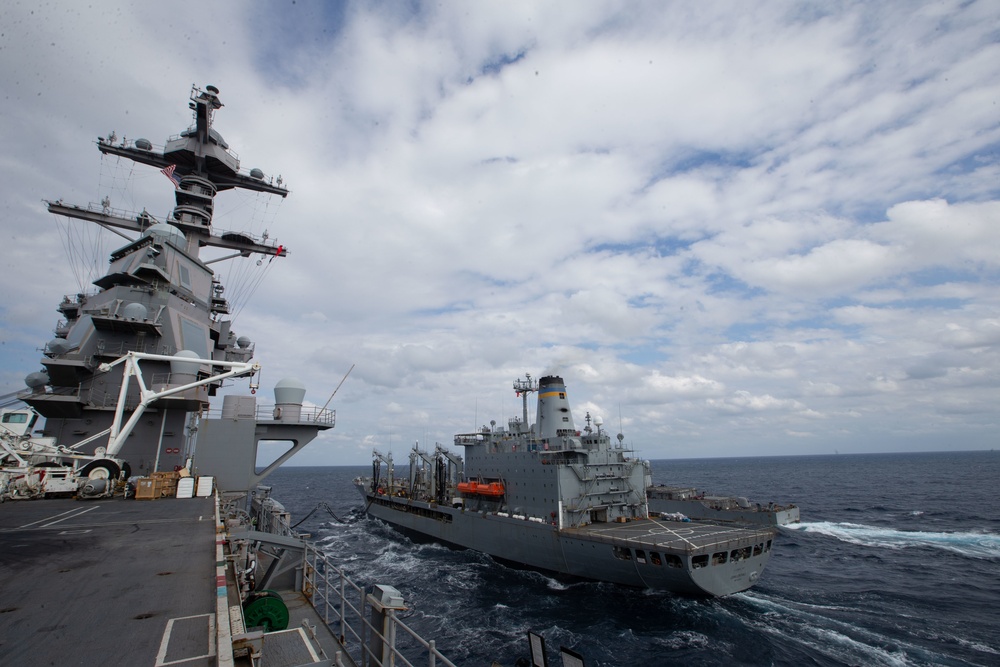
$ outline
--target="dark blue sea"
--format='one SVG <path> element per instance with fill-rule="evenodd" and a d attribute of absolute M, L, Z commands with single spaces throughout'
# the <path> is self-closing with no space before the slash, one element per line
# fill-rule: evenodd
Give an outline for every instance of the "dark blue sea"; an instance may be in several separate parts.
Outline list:
<path fill-rule="evenodd" d="M 320 501 L 329 503 L 335 514 L 320 509 L 301 525 L 360 585 L 391 584 L 400 590 L 409 606 L 406 622 L 437 641 L 437 647 L 458 665 L 489 666 L 494 659 L 506 667 L 529 655 L 526 634 L 530 629 L 545 637 L 550 664 L 558 664 L 558 646 L 568 646 L 584 656 L 586 667 L 681 665 L 1000 665 L 1000 452 L 845 455 L 653 461 L 654 483 L 694 486 L 711 493 L 748 496 L 754 502 L 797 503 L 801 509 L 803 523 L 782 529 L 760 583 L 746 592 L 720 599 L 694 599 L 591 582 L 563 583 L 536 572 L 507 568 L 480 554 L 410 541 L 379 521 L 363 517 L 361 499 L 350 483 L 355 476 L 369 473 L 369 467 L 282 468 L 268 479 L 276 496 L 293 515 L 293 522 L 308 515 Z"/>

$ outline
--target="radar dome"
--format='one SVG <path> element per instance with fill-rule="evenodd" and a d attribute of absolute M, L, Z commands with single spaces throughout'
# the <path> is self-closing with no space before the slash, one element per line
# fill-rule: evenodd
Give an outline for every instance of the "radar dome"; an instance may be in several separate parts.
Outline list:
<path fill-rule="evenodd" d="M 253 168 L 250 172 L 250 177 L 254 179 L 259 180 L 263 179 L 264 174 L 262 170 L 258 168 Z"/>
<path fill-rule="evenodd" d="M 177 375 L 196 375 L 200 366 L 198 354 L 190 350 L 182 350 L 177 352 L 174 356 L 189 359 L 193 359 L 197 361 L 186 361 L 175 359 L 170 362 L 171 373 Z"/>
<path fill-rule="evenodd" d="M 143 236 L 151 236 L 161 240 L 168 241 L 179 246 L 183 246 L 186 242 L 186 238 L 183 233 L 178 228 L 166 223 L 156 223 L 147 229 Z"/>
<path fill-rule="evenodd" d="M 147 150 L 147 151 L 152 149 L 152 145 L 150 141 L 144 138 L 140 138 L 135 141 L 136 148 L 143 150 Z"/>
<path fill-rule="evenodd" d="M 250 338 L 245 336 L 240 336 L 237 340 L 237 346 L 242 349 L 246 349 L 250 346 L 252 342 Z"/>
<path fill-rule="evenodd" d="M 69 341 L 63 338 L 55 338 L 47 343 L 46 348 L 47 352 L 54 355 L 61 355 L 65 354 L 71 350 L 73 346 Z"/>
<path fill-rule="evenodd" d="M 276 383 L 274 389 L 275 403 L 279 405 L 286 404 L 296 404 L 301 405 L 304 399 L 306 392 L 306 388 L 304 384 L 298 380 L 293 378 L 284 378 Z"/>
<path fill-rule="evenodd" d="M 124 319 L 134 321 L 141 321 L 146 319 L 148 312 L 146 307 L 143 304 L 134 302 L 127 304 L 123 310 L 123 315 Z"/>
<path fill-rule="evenodd" d="M 28 374 L 24 379 L 26 386 L 34 390 L 37 390 L 42 388 L 49 383 L 49 377 L 47 373 L 42 371 L 39 371 Z"/>

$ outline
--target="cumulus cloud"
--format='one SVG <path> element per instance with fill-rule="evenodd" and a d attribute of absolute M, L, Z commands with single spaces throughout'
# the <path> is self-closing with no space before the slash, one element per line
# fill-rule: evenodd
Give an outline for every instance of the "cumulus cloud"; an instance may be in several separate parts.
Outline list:
<path fill-rule="evenodd" d="M 1000 225 L 997 99 L 1000 94 L 1000 55 L 992 7 L 982 3 L 844 5 L 577 3 L 573 12 L 545 4 L 462 5 L 301 2 L 248 7 L 240 3 L 4 7 L 0 71 L 5 91 L 3 219 L 2 391 L 14 391 L 37 365 L 63 295 L 85 289 L 122 238 L 50 219 L 42 198 L 85 204 L 107 197 L 117 209 L 167 215 L 174 197 L 162 174 L 99 156 L 91 142 L 109 133 L 161 142 L 190 124 L 185 97 L 192 83 L 218 85 L 224 103 L 215 125 L 248 167 L 284 177 L 293 194 L 282 202 L 230 192 L 219 195 L 214 225 L 275 238 L 290 250 L 286 260 L 213 263 L 235 307 L 234 331 L 252 337 L 268 378 L 300 377 L 320 405 L 352 365 L 356 367 L 337 395 L 338 424 L 295 460 L 300 463 L 364 463 L 371 447 L 402 441 L 448 442 L 451 434 L 520 412 L 510 381 L 525 374 L 561 373 L 576 407 L 615 421 L 644 457 L 905 449 L 911 442 L 992 446 L 997 428 L 993 397 L 1000 383 Z"/>

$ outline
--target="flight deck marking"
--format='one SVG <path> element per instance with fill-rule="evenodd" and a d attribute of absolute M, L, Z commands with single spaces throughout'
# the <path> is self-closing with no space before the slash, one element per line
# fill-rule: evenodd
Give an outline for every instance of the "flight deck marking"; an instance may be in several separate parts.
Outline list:
<path fill-rule="evenodd" d="M 693 547 L 695 546 L 694 543 L 689 540 L 681 534 L 679 530 L 671 529 L 664 525 L 654 519 L 651 519 L 654 523 L 662 528 L 665 533 L 672 534 L 679 538 Z M 692 533 L 691 529 L 686 529 L 688 534 Z"/>
<path fill-rule="evenodd" d="M 196 660 L 214 657 L 216 655 L 215 630 L 215 617 L 213 613 L 203 614 L 169 619 L 165 628 L 164 633 L 154 667 L 164 667 L 168 665 L 174 665 Z M 201 655 L 166 661 L 166 657 L 168 650 L 174 622 L 199 618 L 206 618 L 208 622 L 208 653 Z"/>
<path fill-rule="evenodd" d="M 35 521 L 18 527 L 18 529 L 22 529 L 30 527 L 45 521 L 49 521 L 58 517 L 64 517 L 40 527 L 47 527 L 55 524 L 70 518 L 74 518 L 92 510 L 100 507 L 100 505 L 95 506 L 81 510 L 75 509 L 71 510 Z M 63 516 L 65 515 L 74 513 L 75 511 L 77 513 L 72 516 Z"/>
<path fill-rule="evenodd" d="M 71 519 L 77 518 L 88 512 L 93 510 L 99 508 L 99 506 L 94 506 L 80 511 L 76 514 L 59 519 L 43 525 L 39 528 L 45 528 L 49 527 L 66 520 Z"/>

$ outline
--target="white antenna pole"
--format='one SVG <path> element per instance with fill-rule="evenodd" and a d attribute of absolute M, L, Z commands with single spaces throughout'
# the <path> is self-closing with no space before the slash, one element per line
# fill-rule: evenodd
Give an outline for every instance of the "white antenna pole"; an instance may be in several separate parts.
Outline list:
<path fill-rule="evenodd" d="M 351 368 L 348 371 L 337 386 L 326 403 L 323 407 L 321 411 L 325 410 L 339 389 L 352 371 L 356 364 L 352 364 Z"/>

